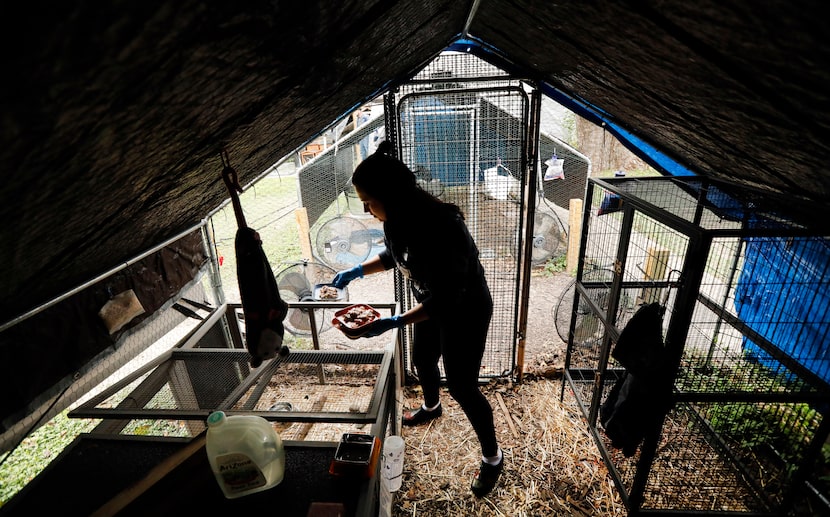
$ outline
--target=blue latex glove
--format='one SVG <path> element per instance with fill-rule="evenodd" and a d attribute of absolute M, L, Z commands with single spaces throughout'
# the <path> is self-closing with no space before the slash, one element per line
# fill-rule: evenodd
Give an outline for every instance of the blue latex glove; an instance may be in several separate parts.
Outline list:
<path fill-rule="evenodd" d="M 404 321 L 400 315 L 395 315 L 393 316 L 379 319 L 365 326 L 366 330 L 361 335 L 361 337 L 375 337 L 392 329 L 404 326 Z"/>
<path fill-rule="evenodd" d="M 339 289 L 346 287 L 352 280 L 359 278 L 363 278 L 364 274 L 362 264 L 358 264 L 358 265 L 350 269 L 337 273 L 332 282 L 333 286 Z"/>

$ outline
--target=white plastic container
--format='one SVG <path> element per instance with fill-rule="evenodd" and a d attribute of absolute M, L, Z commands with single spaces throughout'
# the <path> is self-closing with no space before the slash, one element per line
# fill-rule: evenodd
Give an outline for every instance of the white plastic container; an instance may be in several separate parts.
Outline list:
<path fill-rule="evenodd" d="M 211 468 L 226 498 L 231 499 L 268 489 L 280 483 L 284 478 L 285 455 L 281 438 L 270 423 L 262 417 L 247 415 L 237 415 L 227 416 L 223 411 L 217 411 L 210 414 L 207 420 L 206 450 Z"/>
<path fill-rule="evenodd" d="M 402 437 L 395 435 L 385 437 L 383 447 L 382 476 L 386 487 L 391 493 L 399 490 L 402 484 L 402 478 L 405 446 L 405 442 Z"/>

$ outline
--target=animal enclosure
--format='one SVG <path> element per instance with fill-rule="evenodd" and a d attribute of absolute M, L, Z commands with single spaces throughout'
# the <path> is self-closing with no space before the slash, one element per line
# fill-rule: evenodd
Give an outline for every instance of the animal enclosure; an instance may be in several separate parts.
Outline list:
<path fill-rule="evenodd" d="M 589 180 L 563 385 L 573 390 L 626 507 L 644 514 L 677 511 L 687 514 L 816 515 L 827 511 L 827 452 L 830 366 L 828 355 L 830 320 L 830 241 L 793 216 L 787 201 L 715 181 L 689 177 Z M 653 420 L 638 431 L 629 421 L 625 432 L 639 433 L 633 447 L 620 448 L 608 411 L 621 400 L 613 392 L 617 384 L 629 390 L 627 403 Z M 634 317 L 650 305 L 659 309 L 659 347 L 646 354 L 647 335 L 635 329 Z M 653 369 L 642 368 L 619 346 L 628 334 L 641 361 L 652 361 Z"/>
<path fill-rule="evenodd" d="M 312 251 L 316 260 L 334 271 L 354 266 L 383 249 L 382 225 L 366 214 L 350 182 L 352 170 L 384 139 L 394 143 L 399 156 L 415 173 L 420 187 L 436 196 L 458 205 L 476 242 L 495 303 L 481 374 L 482 379 L 509 375 L 516 369 L 516 337 L 523 333 L 520 320 L 522 262 L 526 242 L 531 241 L 531 263 L 538 266 L 564 253 L 566 246 L 566 226 L 556 211 L 565 209 L 570 198 L 583 196 L 590 161 L 556 136 L 565 124 L 561 106 L 554 117 L 533 117 L 532 86 L 468 53 L 444 52 L 409 80 L 384 96 L 382 106 L 377 100 L 361 108 L 353 117 L 355 128 L 342 131 L 337 142 L 297 170 L 301 205 L 307 211 Z M 400 277 L 397 281 L 396 298 L 405 310 L 413 304 Z M 410 334 L 404 329 L 404 356 L 409 367 Z M 528 200 L 528 182 L 533 182 L 537 195 Z M 537 130 L 539 134 L 533 160 L 530 155 Z M 528 207 L 532 208 L 532 236 L 525 230 L 531 222 Z M 288 301 L 301 299 L 286 293 Z M 293 289 L 301 294 L 309 289 Z"/>

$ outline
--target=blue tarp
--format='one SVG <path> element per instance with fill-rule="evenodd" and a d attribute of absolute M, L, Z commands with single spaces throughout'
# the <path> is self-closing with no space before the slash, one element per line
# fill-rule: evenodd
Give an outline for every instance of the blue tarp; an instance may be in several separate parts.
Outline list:
<path fill-rule="evenodd" d="M 404 116 L 412 120 L 401 119 L 404 125 L 414 128 L 414 163 L 410 164 L 414 171 L 428 171 L 430 179 L 438 179 L 447 186 L 464 185 L 470 182 L 470 160 L 468 144 L 471 137 L 473 110 L 447 105 L 436 96 L 426 96 L 413 99 L 411 108 L 404 110 Z"/>
<path fill-rule="evenodd" d="M 755 238 L 747 238 L 743 267 L 736 286 L 735 304 L 738 315 L 747 325 L 770 343 L 775 348 L 827 382 L 830 382 L 830 242 L 824 238 Z M 745 337 L 743 350 L 751 358 L 776 371 L 782 371 L 781 363 L 759 344 Z"/>

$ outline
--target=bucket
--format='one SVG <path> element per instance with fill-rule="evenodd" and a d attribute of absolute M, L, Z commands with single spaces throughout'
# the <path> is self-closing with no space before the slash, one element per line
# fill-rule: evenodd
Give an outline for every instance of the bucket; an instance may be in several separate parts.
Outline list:
<path fill-rule="evenodd" d="M 263 418 L 251 415 L 239 415 L 227 416 L 223 411 L 217 411 L 210 414 L 207 421 L 206 449 L 210 465 L 216 479 L 226 498 L 231 499 L 268 489 L 280 483 L 284 478 L 285 456 L 282 440 L 271 424 Z"/>

